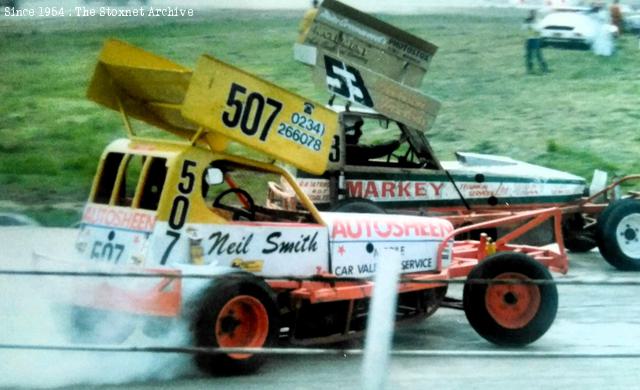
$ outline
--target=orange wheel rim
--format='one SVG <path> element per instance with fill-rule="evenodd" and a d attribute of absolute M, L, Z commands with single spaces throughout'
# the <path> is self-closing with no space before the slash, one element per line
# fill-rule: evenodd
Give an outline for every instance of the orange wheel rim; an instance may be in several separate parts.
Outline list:
<path fill-rule="evenodd" d="M 267 311 L 263 304 L 257 298 L 246 295 L 240 295 L 228 301 L 221 310 L 215 325 L 216 338 L 219 346 L 225 348 L 255 348 L 263 346 L 268 336 L 269 330 L 269 319 Z M 253 355 L 236 353 L 227 355 L 235 359 L 247 359 Z"/>
<path fill-rule="evenodd" d="M 540 291 L 537 285 L 529 284 L 494 284 L 488 286 L 485 296 L 485 302 L 487 310 L 493 319 L 501 326 L 508 329 L 519 329 L 525 327 L 534 318 L 540 307 L 541 299 Z M 518 273 L 502 273 L 493 280 L 530 280 L 525 275 Z"/>

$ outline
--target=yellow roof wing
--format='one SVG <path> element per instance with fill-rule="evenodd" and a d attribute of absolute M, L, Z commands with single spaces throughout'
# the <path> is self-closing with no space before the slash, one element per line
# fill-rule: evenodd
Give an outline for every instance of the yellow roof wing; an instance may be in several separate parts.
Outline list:
<path fill-rule="evenodd" d="M 314 70 L 313 80 L 317 86 L 326 88 L 332 93 L 353 102 L 369 108 L 399 122 L 422 131 L 428 130 L 434 123 L 441 105 L 438 100 L 423 94 L 420 90 L 403 85 L 388 77 L 364 68 L 358 68 L 354 65 L 341 59 L 332 57 L 328 54 L 322 53 Z"/>
<path fill-rule="evenodd" d="M 439 101 L 422 93 L 419 89 L 431 61 L 437 50 L 437 46 L 358 10 L 334 0 L 324 0 L 308 30 L 304 34 L 301 44 L 297 43 L 294 47 L 294 58 L 306 64 L 314 66 L 314 81 L 316 85 L 328 89 L 330 93 L 374 110 L 390 118 L 425 132 L 434 122 L 440 107 Z"/>
<path fill-rule="evenodd" d="M 87 94 L 88 98 L 100 104 L 117 111 L 123 110 L 127 115 L 182 136 L 186 136 L 197 129 L 197 125 L 187 121 L 179 115 L 179 106 L 184 98 L 192 73 L 189 69 L 136 47 L 117 40 L 108 40 L 105 44 L 99 57 Z"/>
<path fill-rule="evenodd" d="M 330 145 L 338 125 L 337 114 L 331 110 L 211 57 L 201 56 L 195 72 L 178 64 L 120 41 L 110 39 L 104 45 L 87 94 L 89 99 L 123 114 L 124 118 L 132 117 L 191 140 L 203 135 L 212 147 L 226 144 L 225 139 L 232 139 L 311 173 L 323 173 L 326 168 Z"/>
<path fill-rule="evenodd" d="M 419 87 L 433 57 L 437 50 L 437 46 L 429 42 L 365 13 L 334 0 L 324 0 L 321 5 L 309 29 L 305 33 L 302 42 L 306 45 L 312 46 L 333 56 L 339 57 L 352 63 L 359 68 L 365 68 L 390 78 L 402 84 L 412 87 Z"/>

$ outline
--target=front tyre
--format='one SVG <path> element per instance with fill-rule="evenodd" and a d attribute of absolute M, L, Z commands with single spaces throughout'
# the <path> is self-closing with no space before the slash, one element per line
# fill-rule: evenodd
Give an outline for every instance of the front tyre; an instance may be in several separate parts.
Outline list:
<path fill-rule="evenodd" d="M 586 234 L 579 235 L 568 237 L 564 239 L 565 248 L 574 253 L 585 253 L 590 251 L 596 247 L 596 243 L 593 238 Z"/>
<path fill-rule="evenodd" d="M 341 200 L 334 206 L 331 209 L 332 212 L 357 213 L 382 214 L 386 213 L 384 209 L 373 202 L 367 199 L 357 198 L 349 198 Z"/>
<path fill-rule="evenodd" d="M 207 289 L 200 303 L 193 323 L 195 342 L 198 347 L 223 348 L 256 348 L 272 346 L 277 338 L 278 329 L 276 304 L 267 285 L 256 278 L 248 275 L 227 275 L 215 280 L 212 286 Z M 195 355 L 196 363 L 201 370 L 212 375 L 229 375 L 255 372 L 264 362 L 264 355 L 240 353 L 220 354 L 203 354 Z"/>
<path fill-rule="evenodd" d="M 466 316 L 472 327 L 485 339 L 495 344 L 503 346 L 522 346 L 533 342 L 545 334 L 555 319 L 558 306 L 558 295 L 556 286 L 552 284 L 510 284 L 466 283 L 463 292 L 463 305 Z M 489 257 L 477 265 L 468 276 L 467 281 L 475 279 L 484 280 L 552 280 L 551 275 L 545 267 L 527 255 L 509 252 L 501 252 Z"/>
<path fill-rule="evenodd" d="M 443 286 L 432 289 L 426 290 L 423 294 L 423 299 L 422 303 L 424 312 L 424 317 L 425 319 L 433 315 L 441 305 L 445 298 L 448 290 L 448 286 Z"/>
<path fill-rule="evenodd" d="M 565 247 L 572 252 L 577 253 L 581 253 L 588 252 L 597 246 L 597 245 L 594 235 L 593 229 L 585 229 L 586 223 L 584 217 L 580 214 L 573 214 L 565 217 L 562 226 Z"/>
<path fill-rule="evenodd" d="M 640 201 L 633 199 L 623 199 L 615 202 L 609 205 L 601 214 L 598 219 L 596 227 L 596 238 L 598 245 L 600 251 L 605 260 L 618 269 L 636 271 L 640 270 Z"/>

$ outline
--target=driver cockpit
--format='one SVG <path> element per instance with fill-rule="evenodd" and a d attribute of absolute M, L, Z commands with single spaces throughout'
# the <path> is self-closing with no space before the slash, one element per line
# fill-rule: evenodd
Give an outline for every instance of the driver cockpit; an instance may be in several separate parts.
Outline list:
<path fill-rule="evenodd" d="M 287 179 L 282 174 L 223 160 L 219 160 L 212 163 L 204 174 L 202 188 L 202 195 L 209 209 L 225 219 L 234 221 L 295 222 L 315 222 L 311 213 L 306 210 L 286 210 L 275 207 L 269 203 L 267 196 L 270 183 L 286 183 Z M 295 192 L 291 191 L 290 196 L 295 197 Z"/>
<path fill-rule="evenodd" d="M 342 112 L 342 126 L 344 135 L 345 151 L 345 165 L 366 166 L 380 166 L 439 169 L 439 165 L 434 158 L 424 134 L 416 130 L 411 129 L 400 123 L 377 114 L 354 112 Z"/>

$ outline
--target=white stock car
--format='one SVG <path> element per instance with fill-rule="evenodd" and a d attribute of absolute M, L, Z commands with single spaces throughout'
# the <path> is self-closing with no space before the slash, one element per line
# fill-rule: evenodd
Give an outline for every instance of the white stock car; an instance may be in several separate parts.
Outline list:
<path fill-rule="evenodd" d="M 597 13 L 590 12 L 588 8 L 577 8 L 573 9 L 563 9 L 555 10 L 542 18 L 536 25 L 536 30 L 540 32 L 540 36 L 544 45 L 572 45 L 590 48 L 595 41 L 602 28 L 608 29 L 613 33 L 617 33 L 617 28 L 612 25 L 606 24 Z"/>

